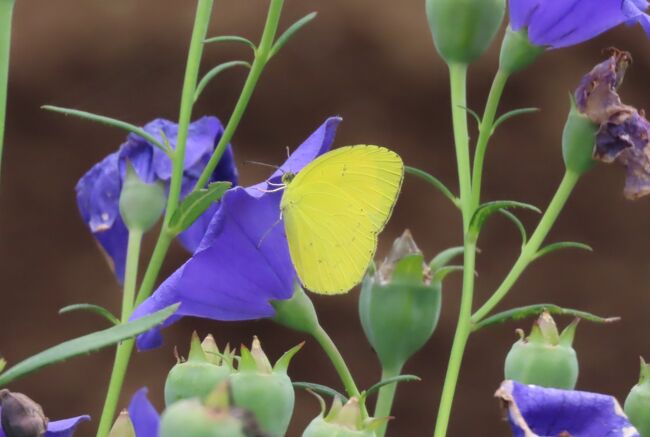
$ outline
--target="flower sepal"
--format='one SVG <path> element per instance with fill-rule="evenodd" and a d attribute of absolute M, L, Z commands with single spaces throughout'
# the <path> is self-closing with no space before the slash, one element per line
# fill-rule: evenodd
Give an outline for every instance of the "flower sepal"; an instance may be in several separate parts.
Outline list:
<path fill-rule="evenodd" d="M 165 191 L 162 182 L 147 183 L 141 180 L 129 162 L 127 162 L 125 179 L 120 193 L 119 204 L 120 214 L 127 228 L 131 231 L 147 232 L 159 220 L 165 207 L 166 201 Z"/>
<path fill-rule="evenodd" d="M 584 174 L 592 168 L 596 162 L 593 157 L 596 144 L 596 137 L 600 126 L 577 109 L 575 100 L 571 97 L 571 108 L 562 135 L 562 146 L 563 158 L 566 169 L 580 175 Z"/>
<path fill-rule="evenodd" d="M 315 332 L 320 326 L 315 308 L 311 300 L 297 281 L 296 282 L 293 295 L 290 299 L 282 300 L 273 300 L 271 303 L 276 312 L 273 318 L 274 321 L 284 326 L 297 331 L 311 334 Z"/>
<path fill-rule="evenodd" d="M 543 47 L 537 46 L 531 43 L 528 38 L 527 32 L 524 28 L 515 32 L 509 25 L 505 33 L 501 48 L 499 60 L 499 70 L 508 75 L 515 73 L 524 69 L 531 65 L 544 51 Z"/>
<path fill-rule="evenodd" d="M 650 366 L 645 362 L 643 358 L 640 358 L 640 373 L 639 382 L 630 391 L 624 403 L 624 410 L 630 421 L 638 430 L 642 436 L 650 435 Z"/>
<path fill-rule="evenodd" d="M 326 408 L 325 401 L 317 394 L 313 393 L 317 398 L 321 406 L 321 414 L 312 420 L 304 431 L 301 437 L 327 437 L 331 436 L 344 437 L 376 437 L 375 430 L 390 418 L 368 419 L 363 419 L 360 404 L 358 399 L 354 397 L 350 398 L 344 405 L 338 397 L 335 398 L 329 413 L 326 412 Z"/>

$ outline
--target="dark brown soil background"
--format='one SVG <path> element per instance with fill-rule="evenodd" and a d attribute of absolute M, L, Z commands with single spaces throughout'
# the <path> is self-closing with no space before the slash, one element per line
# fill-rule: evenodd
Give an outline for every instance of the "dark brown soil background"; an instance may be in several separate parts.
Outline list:
<path fill-rule="evenodd" d="M 142 124 L 158 116 L 175 119 L 195 2 L 173 0 L 57 1 L 18 1 L 15 12 L 7 136 L 0 202 L 0 281 L 0 353 L 12 363 L 59 342 L 106 326 L 92 314 L 56 315 L 59 307 L 76 302 L 93 302 L 118 311 L 121 291 L 77 213 L 73 188 L 79 176 L 123 141 L 123 132 L 39 110 L 41 104 L 54 104 L 98 112 Z M 345 117 L 335 145 L 370 143 L 393 147 L 408 162 L 430 171 L 455 188 L 456 180 L 451 138 L 446 67 L 434 51 L 424 16 L 424 2 L 357 1 L 287 1 L 282 27 L 315 9 L 319 18 L 290 43 L 267 68 L 234 141 L 244 185 L 261 180 L 267 171 L 244 163 L 245 159 L 281 163 L 287 146 L 295 147 L 330 114 Z M 594 246 L 595 254 L 567 251 L 544 258 L 527 271 L 500 308 L 540 302 L 552 302 L 601 314 L 623 316 L 623 321 L 608 327 L 582 323 L 575 344 L 582 364 L 579 388 L 615 394 L 621 401 L 637 377 L 639 354 L 650 358 L 649 311 L 650 198 L 633 203 L 622 199 L 623 169 L 601 165 L 583 179 L 549 239 L 578 240 Z M 637 27 L 619 29 L 582 46 L 546 53 L 533 68 L 514 77 L 506 91 L 502 110 L 535 105 L 543 111 L 508 122 L 493 138 L 487 161 L 484 198 L 525 200 L 545 208 L 563 173 L 559 141 L 568 106 L 568 95 L 583 74 L 602 59 L 601 49 L 614 45 L 632 51 L 635 59 L 622 91 L 625 102 L 642 107 L 650 103 L 650 42 Z M 257 333 L 272 360 L 303 339 L 308 342 L 291 367 L 292 378 L 340 386 L 332 367 L 314 341 L 268 322 L 224 323 L 188 319 L 166 331 L 166 345 L 159 350 L 136 355 L 124 389 L 122 406 L 139 386 L 148 386 L 156 406 L 162 407 L 162 383 L 173 361 L 172 345 L 185 349 L 192 329 L 214 333 L 219 342 L 246 343 Z M 471 337 L 458 388 L 450 436 L 508 435 L 492 393 L 501 380 L 503 359 L 515 337 L 514 328 L 530 326 L 528 321 L 489 329 Z M 423 382 L 401 385 L 389 434 L 396 436 L 425 436 L 431 433 L 458 309 L 459 281 L 455 276 L 445 284 L 443 316 L 433 339 L 404 369 L 423 378 Z M 81 426 L 79 435 L 93 435 L 112 363 L 112 349 L 48 368 L 11 386 L 39 401 L 51 419 L 90 413 L 94 422 Z M 459 215 L 443 197 L 420 182 L 408 178 L 390 225 L 383 233 L 379 256 L 405 227 L 409 227 L 428 258 L 461 241 Z M 336 340 L 362 388 L 376 382 L 380 370 L 359 326 L 356 290 L 345 297 L 315 298 L 322 322 Z M 497 285 L 518 253 L 518 233 L 507 221 L 492 219 L 480 239 L 477 300 L 482 302 Z M 266 2 L 258 0 L 216 2 L 211 35 L 239 33 L 257 40 L 264 19 Z M 217 80 L 200 100 L 194 115 L 215 114 L 226 120 L 243 83 L 244 72 L 232 70 Z M 481 110 L 497 61 L 498 43 L 470 70 L 469 107 Z M 312 396 L 300 391 L 290 434 L 296 437 L 319 409 Z M 202 68 L 251 55 L 246 48 L 225 45 L 209 47 Z M 163 269 L 167 275 L 189 255 L 175 245 Z M 524 212 L 525 223 L 531 228 L 538 218 Z"/>

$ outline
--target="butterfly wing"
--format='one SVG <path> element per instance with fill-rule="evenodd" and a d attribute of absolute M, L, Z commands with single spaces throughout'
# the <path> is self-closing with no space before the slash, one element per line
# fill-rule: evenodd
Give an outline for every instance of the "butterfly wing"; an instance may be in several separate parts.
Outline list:
<path fill-rule="evenodd" d="M 302 170 L 286 188 L 281 205 L 292 260 L 301 281 L 306 288 L 317 293 L 330 294 L 346 292 L 361 280 L 375 253 L 378 233 L 382 230 L 390 216 L 402 183 L 403 175 L 403 164 L 399 155 L 387 149 L 376 146 L 348 146 L 331 151 L 313 161 Z"/>

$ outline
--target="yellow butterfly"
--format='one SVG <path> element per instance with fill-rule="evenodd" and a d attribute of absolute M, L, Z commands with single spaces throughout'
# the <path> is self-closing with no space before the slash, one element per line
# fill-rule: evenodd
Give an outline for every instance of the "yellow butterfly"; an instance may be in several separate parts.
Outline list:
<path fill-rule="evenodd" d="M 385 148 L 372 145 L 357 145 L 339 148 L 322 155 L 308 164 L 297 174 L 286 173 L 282 179 L 286 187 L 280 204 L 292 260 L 302 284 L 311 291 L 322 294 L 344 293 L 360 282 L 376 251 L 378 234 L 383 229 L 391 214 L 403 181 L 404 166 L 400 156 Z"/>

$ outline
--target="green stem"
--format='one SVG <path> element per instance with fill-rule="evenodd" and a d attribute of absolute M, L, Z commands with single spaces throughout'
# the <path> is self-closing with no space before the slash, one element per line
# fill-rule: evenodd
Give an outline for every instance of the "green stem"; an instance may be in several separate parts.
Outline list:
<path fill-rule="evenodd" d="M 466 90 L 467 70 L 468 66 L 464 64 L 449 63 L 450 77 L 451 99 L 451 108 L 457 163 L 459 180 L 461 209 L 463 217 L 463 228 L 465 233 L 468 228 L 472 213 L 471 194 L 471 184 L 469 142 L 466 106 Z"/>
<path fill-rule="evenodd" d="M 122 387 L 128 366 L 129 361 L 132 351 L 134 342 L 132 339 L 123 342 L 118 345 L 105 401 L 97 433 L 97 437 L 107 437 L 114 419 Z M 137 278 L 138 266 L 142 237 L 142 231 L 129 231 L 124 287 L 122 302 L 121 323 L 127 323 L 133 309 Z"/>
<path fill-rule="evenodd" d="M 379 390 L 373 417 L 378 418 L 384 418 L 390 416 L 395 395 L 398 383 L 393 383 L 381 387 Z M 381 381 L 398 376 L 401 372 L 401 366 L 398 368 L 391 369 L 383 367 L 381 377 Z M 388 425 L 388 421 L 382 423 L 380 427 L 375 431 L 376 437 L 384 437 Z"/>
<path fill-rule="evenodd" d="M 459 375 L 466 344 L 471 331 L 471 317 L 475 272 L 475 264 L 476 246 L 475 242 L 469 241 L 465 241 L 465 255 L 463 277 L 463 286 L 459 316 L 441 396 L 436 423 L 434 437 L 442 437 L 446 436 L 450 418 L 452 405 Z"/>
<path fill-rule="evenodd" d="M 500 69 L 495 75 L 488 97 L 479 130 L 479 135 L 474 158 L 472 180 L 472 204 L 473 208 L 477 208 L 480 203 L 483 168 L 488 143 L 492 133 L 495 117 L 502 94 L 508 79 L 509 75 Z"/>
<path fill-rule="evenodd" d="M 360 398 L 360 393 L 355 383 L 351 373 L 338 349 L 332 339 L 322 327 L 318 325 L 318 328 L 313 332 L 311 334 L 320 345 L 334 366 L 343 384 L 348 396 L 353 397 Z"/>
<path fill-rule="evenodd" d="M 9 68 L 11 37 L 11 29 L 13 9 L 15 2 L 14 0 L 0 0 L 0 169 L 2 161 L 6 116 L 7 94 Z"/>
<path fill-rule="evenodd" d="M 160 271 L 168 250 L 174 238 L 174 236 L 164 228 L 162 228 L 157 241 L 155 245 L 141 284 L 140 288 L 135 301 L 135 307 L 139 306 L 145 300 L 150 296 L 156 283 Z"/>
<path fill-rule="evenodd" d="M 277 30 L 281 12 L 284 0 L 271 0 L 264 29 L 262 35 L 260 43 L 255 53 L 255 58 L 248 75 L 239 98 L 213 154 L 198 180 L 194 188 L 196 190 L 203 188 L 208 182 L 210 178 L 232 138 L 240 122 L 263 70 L 270 58 L 274 40 Z"/>
<path fill-rule="evenodd" d="M 580 177 L 577 173 L 567 170 L 556 192 L 533 234 L 528 242 L 524 247 L 519 257 L 501 284 L 491 296 L 472 316 L 472 322 L 477 323 L 487 316 L 500 302 L 504 298 L 526 268 L 534 259 L 540 247 L 564 206 Z"/>

